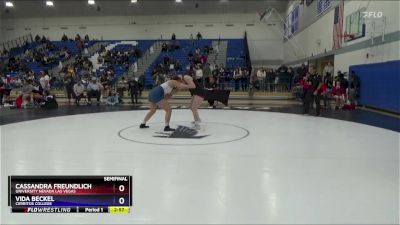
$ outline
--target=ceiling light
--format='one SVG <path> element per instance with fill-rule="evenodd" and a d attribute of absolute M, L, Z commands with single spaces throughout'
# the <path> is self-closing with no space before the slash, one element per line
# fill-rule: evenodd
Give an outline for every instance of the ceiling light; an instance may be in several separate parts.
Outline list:
<path fill-rule="evenodd" d="M 52 1 L 46 1 L 46 6 L 53 7 L 54 6 L 54 2 Z"/>
<path fill-rule="evenodd" d="M 182 0 L 175 0 L 176 3 L 182 3 Z"/>
<path fill-rule="evenodd" d="M 7 1 L 6 3 L 5 1 L 5 6 L 8 7 L 14 7 L 14 6 L 13 2 Z"/>
<path fill-rule="evenodd" d="M 95 0 L 88 0 L 88 4 L 91 5 L 95 5 Z"/>
<path fill-rule="evenodd" d="M 137 0 L 131 0 L 131 3 L 137 3 Z"/>

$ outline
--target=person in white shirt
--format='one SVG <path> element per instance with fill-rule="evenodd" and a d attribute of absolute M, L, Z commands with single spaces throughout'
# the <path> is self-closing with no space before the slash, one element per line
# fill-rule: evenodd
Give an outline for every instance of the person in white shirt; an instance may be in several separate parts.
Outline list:
<path fill-rule="evenodd" d="M 42 70 L 41 72 L 41 76 L 39 81 L 41 86 L 43 90 L 43 91 L 50 90 L 50 79 L 49 75 L 45 74 Z"/>
<path fill-rule="evenodd" d="M 334 68 L 331 63 L 332 62 L 328 62 L 325 66 L 323 70 L 323 72 L 322 76 L 325 77 L 327 74 L 328 73 L 332 76 L 333 76 Z"/>
<path fill-rule="evenodd" d="M 195 72 L 195 76 L 197 81 L 198 82 L 202 84 L 204 84 L 203 81 L 203 71 L 200 66 L 196 66 Z"/>
<path fill-rule="evenodd" d="M 103 87 L 102 86 L 98 81 L 97 83 L 97 78 L 95 77 L 93 77 L 89 83 L 87 87 L 87 93 L 88 101 L 88 105 L 91 105 L 91 98 L 96 96 L 97 102 L 98 107 L 100 105 L 100 101 L 101 91 Z"/>
<path fill-rule="evenodd" d="M 84 93 L 85 89 L 84 85 L 83 85 L 81 80 L 79 79 L 75 85 L 74 83 L 73 90 L 73 97 L 74 95 L 76 105 L 79 105 L 80 100 L 84 97 Z"/>

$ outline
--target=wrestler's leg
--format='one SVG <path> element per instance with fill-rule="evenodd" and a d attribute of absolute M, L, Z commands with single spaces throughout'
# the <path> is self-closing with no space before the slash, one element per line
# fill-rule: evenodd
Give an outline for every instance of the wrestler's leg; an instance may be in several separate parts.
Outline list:
<path fill-rule="evenodd" d="M 157 105 L 153 103 L 150 103 L 150 109 L 148 113 L 146 115 L 143 122 L 140 126 L 140 128 L 149 128 L 149 126 L 146 126 L 146 124 L 155 113 L 157 109 Z"/>
<path fill-rule="evenodd" d="M 204 98 L 200 96 L 196 95 L 193 95 L 191 102 L 190 108 L 193 114 L 194 120 L 196 122 L 201 122 L 201 120 L 199 116 L 198 109 L 200 105 L 201 105 L 204 100 Z"/>

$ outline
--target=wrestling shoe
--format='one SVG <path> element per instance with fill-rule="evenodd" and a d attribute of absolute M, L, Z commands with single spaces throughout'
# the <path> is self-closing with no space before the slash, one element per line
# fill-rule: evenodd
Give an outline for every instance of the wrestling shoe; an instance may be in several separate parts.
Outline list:
<path fill-rule="evenodd" d="M 169 127 L 171 126 L 165 126 L 164 129 L 165 132 L 170 131 L 174 131 L 176 130 Z"/>
<path fill-rule="evenodd" d="M 147 125 L 142 123 L 141 125 L 140 123 L 140 127 L 141 129 L 145 128 L 149 128 L 149 126 L 147 126 Z"/>

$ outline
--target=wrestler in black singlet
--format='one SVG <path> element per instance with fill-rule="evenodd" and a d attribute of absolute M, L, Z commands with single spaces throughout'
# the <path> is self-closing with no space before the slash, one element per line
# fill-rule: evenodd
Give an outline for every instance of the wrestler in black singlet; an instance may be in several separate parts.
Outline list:
<path fill-rule="evenodd" d="M 189 90 L 192 96 L 195 95 L 199 96 L 203 98 L 207 97 L 206 96 L 206 91 L 208 91 L 204 88 L 202 86 L 199 82 L 196 81 L 198 80 L 193 79 L 193 83 L 194 83 L 196 87 L 193 89 L 191 89 Z"/>
<path fill-rule="evenodd" d="M 227 106 L 228 104 L 229 97 L 230 93 L 230 90 L 210 90 L 203 88 L 203 87 L 200 83 L 195 80 L 193 80 L 194 84 L 195 84 L 196 88 L 192 89 L 189 90 L 192 96 L 196 95 L 201 97 L 208 101 L 218 101 L 222 103 Z"/>

